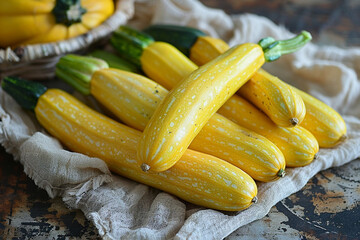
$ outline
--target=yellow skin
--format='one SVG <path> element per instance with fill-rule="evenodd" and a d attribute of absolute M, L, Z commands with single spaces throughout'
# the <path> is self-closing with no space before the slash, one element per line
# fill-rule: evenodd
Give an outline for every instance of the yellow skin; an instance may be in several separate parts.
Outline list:
<path fill-rule="evenodd" d="M 299 167 L 307 165 L 313 161 L 319 149 L 318 143 L 314 136 L 309 131 L 302 127 L 298 126 L 291 128 L 286 128 L 278 126 L 271 121 L 266 115 L 240 96 L 235 95 L 230 99 L 219 109 L 218 113 L 235 122 L 236 123 L 264 136 L 274 143 L 283 153 L 285 157 L 287 167 Z"/>
<path fill-rule="evenodd" d="M 136 156 L 137 146 L 141 136 L 141 132 L 124 125 L 96 112 L 65 92 L 57 89 L 48 89 L 39 99 L 35 109 L 36 117 L 43 127 L 52 135 L 58 139 L 71 150 L 104 160 L 112 171 L 120 175 L 173 194 L 191 203 L 210 208 L 228 211 L 238 211 L 249 207 L 256 199 L 257 187 L 253 179 L 240 169 L 216 157 L 187 149 L 178 162 L 170 169 L 160 174 L 154 174 L 144 173 L 139 167 L 141 163 Z"/>
<path fill-rule="evenodd" d="M 259 45 L 255 44 L 247 43 L 232 48 L 217 58 L 194 71 L 173 88 L 155 111 L 144 131 L 138 150 L 138 155 L 143 164 L 143 169 L 158 172 L 167 170 L 177 162 L 195 137 L 210 118 L 222 105 L 228 99 L 262 66 L 265 61 L 262 49 Z"/>
<path fill-rule="evenodd" d="M 213 59 L 222 53 L 228 50 L 229 48 L 228 44 L 227 44 L 222 40 L 217 38 L 213 38 L 209 36 L 199 36 L 194 44 L 190 50 L 190 54 L 189 57 L 196 65 L 201 66 L 205 64 Z"/>
<path fill-rule="evenodd" d="M 96 0 L 81 0 L 81 6 L 88 11 L 82 16 L 80 23 L 73 24 L 69 27 L 65 25 L 56 23 L 55 18 L 51 12 L 55 5 L 56 0 L 44 0 L 40 1 L 36 0 L 6 0 L 0 2 L 0 47 L 15 47 L 20 45 L 42 43 L 58 41 L 78 36 L 101 24 L 106 19 L 114 12 L 114 4 L 112 0 L 104 0 L 100 1 Z"/>
<path fill-rule="evenodd" d="M 300 96 L 290 89 L 284 82 L 268 73 L 264 70 L 260 69 L 254 75 L 239 91 L 240 94 L 267 114 L 273 122 L 280 126 L 287 127 L 292 127 L 302 122 L 305 116 L 306 111 L 304 103 Z M 205 37 L 199 37 L 190 50 L 190 59 L 198 63 L 199 66 L 206 63 L 226 51 L 230 47 L 223 40 L 207 36 Z"/>
<path fill-rule="evenodd" d="M 261 109 L 276 123 L 281 126 L 291 125 L 289 120 L 292 116 L 299 120 L 299 124 L 308 130 L 314 135 L 318 142 L 320 147 L 334 147 L 346 138 L 346 125 L 342 118 L 334 109 L 306 93 L 292 86 L 288 85 L 279 79 L 263 70 L 259 70 L 250 81 L 240 88 L 240 94 Z M 199 37 L 190 50 L 190 59 L 201 66 L 226 51 L 229 47 L 225 42 L 220 39 L 206 36 L 207 37 Z M 269 86 L 276 91 L 270 91 L 270 89 L 265 89 Z M 267 96 L 262 96 L 264 89 Z M 282 94 L 277 94 L 276 89 Z M 281 113 L 278 117 L 274 115 Z M 257 94 L 258 98 L 253 95 Z M 266 105 L 261 102 L 265 101 Z M 300 102 L 299 98 L 303 99 Z M 274 104 L 277 99 L 279 100 Z"/>
<path fill-rule="evenodd" d="M 205 125 L 191 143 L 189 147 L 191 149 L 218 157 L 240 168 L 256 180 L 265 182 L 277 179 L 284 173 L 285 161 L 283 154 L 274 144 L 264 137 L 253 132 L 243 128 L 222 116 L 215 113 Z M 134 128 L 143 131 L 154 112 L 156 108 L 169 92 L 160 85 L 149 79 L 140 75 L 115 69 L 108 68 L 96 71 L 93 75 L 90 84 L 91 94 L 101 103 L 117 116 L 121 121 Z"/>
<path fill-rule="evenodd" d="M 181 80 L 189 75 L 190 73 L 199 67 L 191 61 L 186 58 L 183 54 L 170 44 L 163 42 L 154 42 L 149 46 L 145 48 L 140 58 L 142 69 L 146 74 L 148 76 L 155 81 L 167 89 L 171 89 Z"/>
<path fill-rule="evenodd" d="M 286 84 L 276 77 L 270 74 L 261 68 L 246 84 L 239 89 L 239 94 L 258 107 L 276 124 L 283 127 L 292 127 L 297 125 L 299 121 L 304 119 L 306 113 L 305 109 L 305 105 L 301 97 Z"/>
<path fill-rule="evenodd" d="M 337 113 L 334 109 L 312 96 L 296 88 L 292 87 L 292 89 L 300 95 L 304 100 L 307 111 L 305 118 L 301 125 L 308 130 L 315 136 L 319 143 L 319 146 L 326 148 L 333 147 L 337 145 L 343 141 L 346 137 L 346 126 L 345 122 L 339 113 Z"/>
<path fill-rule="evenodd" d="M 174 87 L 184 78 L 197 69 L 197 66 L 188 58 L 182 54 L 177 54 L 176 57 L 168 57 L 163 51 L 155 50 L 157 51 L 152 50 L 155 45 L 157 50 L 162 44 L 160 45 L 157 41 L 144 49 L 144 52 L 141 58 L 142 69 L 152 69 L 144 72 L 153 80 L 159 83 L 163 83 L 165 82 L 169 89 Z M 283 128 L 281 132 L 289 134 L 283 139 L 299 139 L 307 144 L 298 145 L 298 140 L 294 141 L 283 141 L 280 139 L 276 145 L 283 153 L 286 162 L 286 166 L 303 166 L 311 162 L 314 158 L 319 148 L 315 138 L 307 131 L 303 128 L 297 129 L 292 131 L 285 128 Z M 260 128 L 257 130 L 249 127 L 254 126 L 251 124 L 247 125 L 246 122 L 236 121 L 235 122 L 239 125 L 255 132 L 270 139 L 277 139 L 278 137 L 276 131 L 264 132 L 264 128 Z M 253 105 L 247 104 L 251 106 L 250 111 L 242 111 L 242 108 L 232 111 L 232 114 L 242 116 L 245 120 L 250 113 L 252 108 L 258 111 Z M 278 127 L 264 114 L 258 114 L 258 118 L 266 118 L 263 121 L 267 122 L 267 125 L 272 127 Z M 237 95 L 233 95 L 228 101 L 224 103 L 224 107 L 228 105 L 228 107 L 233 108 L 230 104 L 231 100 L 237 101 Z M 181 71 L 173 68 L 173 61 L 175 61 L 174 65 L 181 63 L 183 67 Z M 298 149 L 298 155 L 291 151 L 286 149 Z M 302 140 L 302 136 L 308 138 L 308 140 Z M 164 62 L 167 64 L 159 64 Z M 234 121 L 235 120 L 230 118 L 229 119 Z M 167 48 L 171 48 L 168 45 Z"/>

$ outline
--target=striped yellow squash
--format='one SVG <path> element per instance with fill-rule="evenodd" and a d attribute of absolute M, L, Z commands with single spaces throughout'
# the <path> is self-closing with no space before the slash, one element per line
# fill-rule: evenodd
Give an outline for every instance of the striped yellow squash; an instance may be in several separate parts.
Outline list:
<path fill-rule="evenodd" d="M 203 65 L 215 58 L 222 53 L 228 50 L 229 48 L 228 44 L 226 43 L 222 40 L 218 38 L 214 38 L 209 36 L 199 36 L 193 46 L 190 48 L 190 52 L 189 57 L 193 62 L 199 66 Z"/>
<path fill-rule="evenodd" d="M 240 89 L 239 94 L 251 102 L 266 113 L 278 126 L 291 127 L 296 125 L 301 122 L 304 118 L 306 110 L 303 101 L 300 96 L 293 91 L 282 81 L 261 69 L 245 84 Z M 229 49 L 229 45 L 221 39 L 207 36 L 199 30 L 188 27 L 168 25 L 153 25 L 144 30 L 158 41 L 164 41 L 172 44 L 188 55 L 193 62 L 200 66 L 210 61 Z"/>
<path fill-rule="evenodd" d="M 285 161 L 282 153 L 272 142 L 260 135 L 239 126 L 231 121 L 220 115 L 215 113 L 206 124 L 190 145 L 189 148 L 218 157 L 242 169 L 256 180 L 263 181 L 272 181 L 284 175 Z M 101 103 L 109 109 L 123 122 L 130 126 L 142 131 L 145 127 L 160 101 L 168 94 L 167 90 L 153 81 L 141 75 L 115 69 L 107 68 L 95 70 L 95 68 L 88 86 L 90 90 L 82 89 L 86 92 L 89 92 Z M 95 60 L 92 58 L 69 55 L 61 58 L 57 66 L 57 72 L 58 76 L 65 76 L 62 72 L 65 68 L 68 72 L 73 72 L 80 73 L 82 65 L 88 61 L 89 66 Z M 80 84 L 81 79 L 68 75 L 66 81 L 76 88 L 80 85 L 83 86 L 86 84 Z"/>
<path fill-rule="evenodd" d="M 239 91 L 240 95 L 262 110 L 273 122 L 280 126 L 287 127 L 291 127 L 295 126 L 304 119 L 306 113 L 305 106 L 302 98 L 289 86 L 276 77 L 270 74 L 261 68 Z"/>
<path fill-rule="evenodd" d="M 0 48 L 10 47 L 14 48 L 22 45 L 54 42 L 72 38 L 85 33 L 99 25 L 113 14 L 115 6 L 113 0 L 103 0 L 101 1 L 93 0 L 7 0 L 2 0 L 0 3 Z"/>
<path fill-rule="evenodd" d="M 218 113 L 219 113 L 238 124 L 256 132 L 264 136 L 274 143 L 284 154 L 287 167 L 297 167 L 304 166 L 312 162 L 316 155 L 319 149 L 318 143 L 314 136 L 309 131 L 302 127 L 298 126 L 291 128 L 286 128 L 278 126 L 271 121 L 267 116 L 247 101 L 239 96 L 235 96 L 228 101 L 219 109 Z"/>
<path fill-rule="evenodd" d="M 302 126 L 312 133 L 318 141 L 319 147 L 327 148 L 335 146 L 343 141 L 346 137 L 346 125 L 342 117 L 334 109 L 308 94 L 290 85 L 286 88 L 284 82 L 262 69 L 252 76 L 254 77 L 240 88 L 239 93 L 248 100 L 256 105 L 272 119 L 276 123 L 281 126 L 287 126 L 295 125 L 300 121 Z M 227 50 L 228 46 L 225 42 L 220 39 L 206 36 L 200 36 L 190 49 L 190 59 L 199 65 L 205 64 Z M 274 104 L 277 100 L 279 102 Z M 292 118 L 285 116 L 292 116 Z"/>
<path fill-rule="evenodd" d="M 172 89 L 155 111 L 144 131 L 138 150 L 138 156 L 143 163 L 143 169 L 158 172 L 167 170 L 177 162 L 195 137 L 210 118 L 221 106 L 224 102 L 234 94 L 240 86 L 246 82 L 262 65 L 265 61 L 262 49 L 259 45 L 249 43 L 234 47 L 217 58 L 199 68 L 193 72 Z"/>
<path fill-rule="evenodd" d="M 187 201 L 201 206 L 228 211 L 238 211 L 246 208 L 256 201 L 257 187 L 253 179 L 240 169 L 216 157 L 187 149 L 181 159 L 170 169 L 159 174 L 152 174 L 144 173 L 140 168 L 140 162 L 136 156 L 137 146 L 141 136 L 141 132 L 119 123 L 94 111 L 64 91 L 56 89 L 52 89 L 37 91 L 39 84 L 27 83 L 18 79 L 6 78 L 2 82 L 3 89 L 13 95 L 21 105 L 26 105 L 28 109 L 33 109 L 38 120 L 47 131 L 58 139 L 71 150 L 104 160 L 112 171 L 126 177 L 173 194 Z M 28 103 L 29 98 L 33 104 Z"/>
<path fill-rule="evenodd" d="M 319 146 L 324 148 L 333 147 L 342 142 L 346 137 L 346 125 L 341 115 L 332 108 L 321 101 L 302 91 L 292 86 L 293 91 L 297 92 L 304 100 L 307 111 L 305 118 L 301 125 L 312 133 L 315 137 L 319 143 Z"/>
<path fill-rule="evenodd" d="M 178 159 L 210 117 L 232 94 L 233 90 L 239 87 L 247 81 L 264 61 L 273 61 L 282 55 L 296 50 L 308 41 L 311 37 L 307 32 L 303 32 L 293 39 L 282 41 L 276 41 L 270 38 L 265 38 L 257 44 L 245 44 L 233 47 L 217 58 L 197 69 L 191 61 L 179 52 L 173 55 L 171 51 L 160 51 L 163 46 L 172 47 L 160 42 L 155 42 L 145 34 L 140 33 L 127 27 L 123 27 L 116 31 L 110 40 L 119 53 L 133 62 L 139 64 L 148 76 L 159 83 L 170 88 L 175 86 L 163 101 L 162 106 L 157 109 L 144 131 L 143 137 L 139 147 L 139 157 L 144 161 L 143 170 L 163 171 L 172 166 Z M 233 63 L 243 58 L 235 54 L 235 49 L 244 49 L 248 48 L 258 49 L 257 54 L 249 54 L 255 57 L 259 52 L 262 63 L 255 68 L 250 64 L 258 62 L 254 58 L 247 60 L 243 59 L 242 63 L 249 64 L 247 70 L 240 68 Z M 229 76 L 233 76 L 232 82 L 237 82 L 236 85 L 230 86 L 227 81 Z M 236 73 L 245 74 L 249 69 L 252 73 L 247 76 L 243 75 L 236 79 Z M 173 67 L 181 64 L 181 68 Z M 230 58 L 232 63 L 225 60 Z M 234 58 L 228 57 L 231 53 Z"/>
<path fill-rule="evenodd" d="M 157 82 L 161 85 L 167 89 L 171 89 L 182 79 L 198 68 L 192 61 L 183 59 L 187 59 L 184 55 L 171 45 L 167 43 L 161 42 L 155 42 L 151 44 L 151 45 L 144 49 L 140 59 L 142 68 L 146 75 Z"/>

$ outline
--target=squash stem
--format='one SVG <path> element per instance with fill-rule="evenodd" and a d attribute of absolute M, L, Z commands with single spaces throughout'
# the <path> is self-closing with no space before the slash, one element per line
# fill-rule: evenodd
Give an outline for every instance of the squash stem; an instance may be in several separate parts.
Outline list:
<path fill-rule="evenodd" d="M 340 143 L 346 140 L 347 139 L 347 135 L 345 134 L 341 136 L 338 142 L 339 143 Z"/>
<path fill-rule="evenodd" d="M 142 171 L 147 172 L 150 170 L 150 166 L 147 164 L 143 163 L 141 166 Z"/>
<path fill-rule="evenodd" d="M 286 173 L 284 169 L 280 169 L 277 174 L 278 177 L 283 177 L 287 174 Z"/>
<path fill-rule="evenodd" d="M 293 53 L 301 48 L 312 39 L 312 37 L 310 33 L 306 31 L 302 31 L 302 32 L 293 38 L 285 40 L 276 40 L 270 37 L 260 40 L 258 44 L 263 48 L 265 60 L 269 62 L 273 61 L 285 54 Z"/>
<path fill-rule="evenodd" d="M 60 59 L 56 65 L 55 73 L 57 77 L 65 81 L 74 88 L 81 93 L 85 95 L 90 95 L 90 85 L 92 76 L 96 71 L 101 69 L 108 68 L 108 64 L 103 60 L 92 57 L 81 56 L 69 54 L 60 58 Z"/>
<path fill-rule="evenodd" d="M 55 2 L 55 6 L 52 11 L 53 16 L 54 15 L 56 23 L 63 24 L 67 26 L 71 26 L 72 24 L 81 22 L 82 16 L 86 13 L 86 9 L 81 6 L 81 1 L 79 0 L 56 0 Z"/>
<path fill-rule="evenodd" d="M 140 67 L 141 65 L 140 58 L 142 54 L 144 49 L 152 43 L 154 42 L 154 39 L 149 35 L 143 32 L 138 31 L 132 28 L 126 26 L 122 26 L 115 31 L 112 35 L 110 39 L 112 45 L 118 52 L 121 56 Z"/>
<path fill-rule="evenodd" d="M 300 121 L 296 118 L 292 118 L 291 117 L 290 122 L 292 126 L 296 126 L 299 122 Z"/>
<path fill-rule="evenodd" d="M 107 51 L 101 50 L 95 50 L 88 55 L 94 57 L 95 57 L 103 60 L 106 61 L 110 68 L 114 68 L 130 72 L 139 73 L 141 73 L 140 72 L 139 68 L 132 63 L 120 57 L 113 53 Z"/>
<path fill-rule="evenodd" d="M 37 82 L 29 81 L 15 77 L 5 77 L 2 81 L 1 85 L 4 91 L 14 98 L 19 105 L 24 108 L 30 110 L 34 110 L 38 101 L 39 97 L 47 91 L 47 88 L 43 85 Z"/>

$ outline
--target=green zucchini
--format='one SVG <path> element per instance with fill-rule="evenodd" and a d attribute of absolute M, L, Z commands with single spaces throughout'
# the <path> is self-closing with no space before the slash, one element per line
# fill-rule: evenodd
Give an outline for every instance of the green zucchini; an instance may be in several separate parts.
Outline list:
<path fill-rule="evenodd" d="M 164 25 L 158 24 L 156 25 L 152 25 L 142 31 L 146 33 L 153 37 L 157 41 L 167 42 L 176 47 L 187 56 L 189 56 L 191 48 L 200 36 L 206 36 L 206 34 L 200 30 L 193 28 L 184 26 L 168 25 Z"/>
<path fill-rule="evenodd" d="M 101 50 L 95 50 L 88 55 L 94 57 L 104 60 L 108 64 L 110 68 L 114 68 L 122 70 L 136 73 L 140 73 L 140 71 L 138 67 L 134 64 L 122 58 L 117 55 L 107 51 Z"/>

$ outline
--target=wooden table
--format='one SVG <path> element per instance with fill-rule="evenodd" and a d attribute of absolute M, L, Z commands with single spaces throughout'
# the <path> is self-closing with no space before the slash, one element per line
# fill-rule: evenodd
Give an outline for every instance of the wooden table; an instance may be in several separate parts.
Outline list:
<path fill-rule="evenodd" d="M 360 160 L 358 159 L 344 166 L 323 171 L 310 180 L 306 186 L 300 191 L 283 200 L 273 207 L 266 217 L 241 228 L 230 235 L 227 239 L 351 239 L 360 239 L 360 209 L 359 205 L 360 195 Z M 0 239 L 95 239 L 99 238 L 96 229 L 84 216 L 80 210 L 69 210 L 60 199 L 50 199 L 44 190 L 40 189 L 24 174 L 22 165 L 16 161 L 0 147 Z M 323 0 L 313 1 L 249 0 L 245 1 L 229 0 L 201 0 L 205 5 L 223 9 L 230 14 L 253 13 L 268 17 L 276 23 L 281 24 L 293 32 L 298 32 L 303 29 L 310 31 L 318 44 L 333 44 L 344 47 L 349 46 L 360 46 L 360 1 L 331 1 Z"/>

